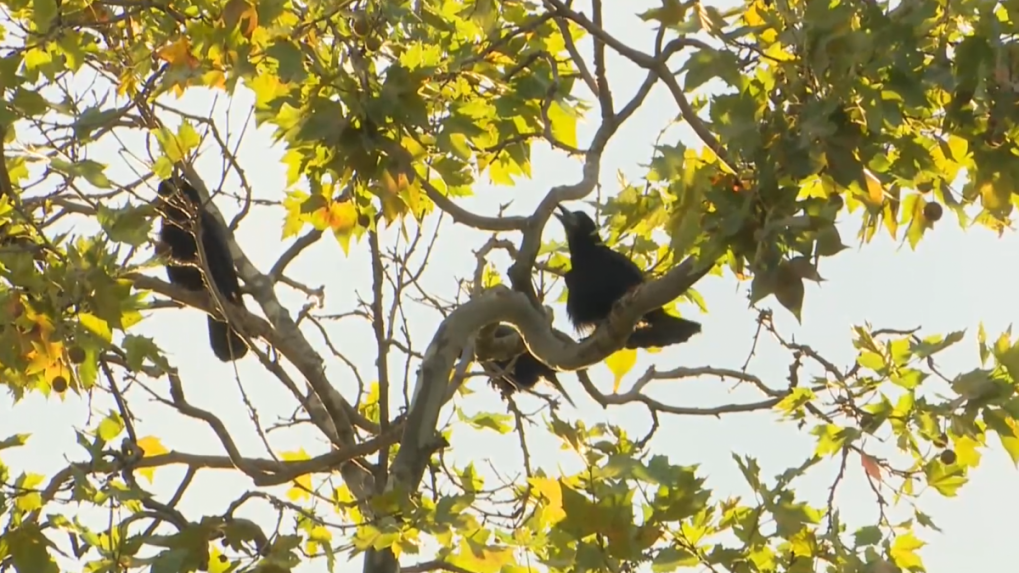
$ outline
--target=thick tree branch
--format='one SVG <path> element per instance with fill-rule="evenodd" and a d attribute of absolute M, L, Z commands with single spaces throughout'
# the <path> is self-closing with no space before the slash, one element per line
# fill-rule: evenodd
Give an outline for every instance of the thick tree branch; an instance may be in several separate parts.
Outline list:
<path fill-rule="evenodd" d="M 440 324 L 424 355 L 407 419 L 408 428 L 393 464 L 387 489 L 397 488 L 404 492 L 415 491 L 436 443 L 435 431 L 440 411 L 448 396 L 447 388 L 454 363 L 461 355 L 471 337 L 484 326 L 498 322 L 514 325 L 520 333 L 529 351 L 541 361 L 560 371 L 579 370 L 600 362 L 624 345 L 626 339 L 645 313 L 666 304 L 694 285 L 714 264 L 714 259 L 702 263 L 691 257 L 658 279 L 649 282 L 636 289 L 617 304 L 607 321 L 601 324 L 590 337 L 579 343 L 573 342 L 564 335 L 555 333 L 539 310 L 530 304 L 529 299 L 522 293 L 498 286 L 467 302 L 451 312 Z"/>
<path fill-rule="evenodd" d="M 290 315 L 276 297 L 273 278 L 262 273 L 254 266 L 239 247 L 223 217 L 214 204 L 208 201 L 208 190 L 196 171 L 191 165 L 184 165 L 187 178 L 200 194 L 207 210 L 223 225 L 229 246 L 239 273 L 251 294 L 259 304 L 272 327 L 271 341 L 264 333 L 259 333 L 273 344 L 302 374 L 311 388 L 308 397 L 309 404 L 320 403 L 328 414 L 328 419 L 323 418 L 317 408 L 311 408 L 309 414 L 313 421 L 335 446 L 341 449 L 354 446 L 357 441 L 353 425 L 346 413 L 348 409 L 338 404 L 346 401 L 335 390 L 326 378 L 324 360 L 311 346 Z M 345 480 L 359 499 L 367 499 L 373 489 L 370 477 L 364 469 L 352 464 L 344 464 L 341 469 Z"/>

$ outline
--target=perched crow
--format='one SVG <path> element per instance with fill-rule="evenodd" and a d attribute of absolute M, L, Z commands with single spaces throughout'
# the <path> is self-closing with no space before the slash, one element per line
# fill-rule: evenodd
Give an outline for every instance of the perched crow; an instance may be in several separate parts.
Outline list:
<path fill-rule="evenodd" d="M 196 190 L 184 180 L 178 186 L 171 181 L 162 181 L 158 188 L 158 193 L 162 201 L 163 222 L 159 234 L 159 238 L 168 260 L 166 266 L 168 278 L 172 284 L 194 291 L 206 291 L 197 245 L 190 221 L 193 212 L 198 212 L 206 264 L 219 291 L 227 301 L 244 307 L 244 303 L 237 274 L 228 247 L 223 230 L 216 219 L 202 207 L 202 202 Z M 209 342 L 214 354 L 222 361 L 227 362 L 239 359 L 246 355 L 248 348 L 243 339 L 224 322 L 208 315 Z M 189 263 L 196 266 L 183 265 L 174 263 Z"/>
<path fill-rule="evenodd" d="M 578 331 L 589 330 L 608 317 L 614 304 L 629 291 L 644 282 L 644 273 L 636 264 L 623 254 L 614 251 L 604 244 L 594 221 L 585 212 L 571 211 L 559 206 L 556 216 L 564 226 L 571 258 L 571 267 L 564 277 L 568 289 L 567 314 Z M 684 342 L 702 330 L 699 323 L 671 316 L 660 308 L 646 313 L 626 343 L 627 348 L 663 347 Z"/>
<path fill-rule="evenodd" d="M 541 362 L 527 351 L 515 357 L 515 363 L 511 364 L 512 360 L 491 362 L 500 372 L 491 378 L 494 385 L 501 391 L 504 396 L 508 396 L 519 390 L 532 390 L 541 379 L 545 379 L 557 389 L 571 405 L 576 406 L 558 381 L 556 371 Z M 515 334 L 515 329 L 505 325 L 499 325 L 495 331 L 495 337 L 499 338 Z"/>

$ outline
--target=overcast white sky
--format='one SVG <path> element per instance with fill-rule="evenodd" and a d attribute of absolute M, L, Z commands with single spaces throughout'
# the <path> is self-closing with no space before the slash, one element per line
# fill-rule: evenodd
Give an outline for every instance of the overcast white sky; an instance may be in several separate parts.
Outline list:
<path fill-rule="evenodd" d="M 883 234 L 861 250 L 856 249 L 857 218 L 844 218 L 841 226 L 844 242 L 854 247 L 823 263 L 819 271 L 828 280 L 822 286 L 808 285 L 802 326 L 769 298 L 782 332 L 812 346 L 840 366 L 855 360 L 849 327 L 869 320 L 875 327 L 906 328 L 922 325 L 926 334 L 968 329 L 967 339 L 943 355 L 938 365 L 949 374 L 977 367 L 976 327 L 982 319 L 991 338 L 1009 326 L 1018 309 L 1010 261 L 1019 246 L 1013 232 L 999 238 L 979 227 L 964 233 L 948 212 L 915 253 Z M 990 524 L 1019 510 L 1014 467 L 993 436 L 981 464 L 956 499 L 924 494 L 919 504 L 945 532 L 917 531 L 928 544 L 921 552 L 930 573 L 952 573 L 970 568 L 991 573 L 1013 569 L 1016 555 L 1010 531 Z M 750 494 L 730 454 L 757 456 L 769 483 L 786 468 L 800 464 L 814 449 L 814 438 L 770 412 L 726 416 L 720 419 L 664 417 L 653 448 L 677 464 L 699 464 L 717 498 Z M 189 400 L 220 415 L 246 455 L 265 456 L 242 403 L 231 367 L 216 360 L 208 349 L 205 319 L 198 311 L 161 311 L 145 320 L 138 331 L 156 338 L 181 370 Z M 624 386 L 653 362 L 663 369 L 678 366 L 741 367 L 750 348 L 757 312 L 746 308 L 745 285 L 729 277 L 708 277 L 698 286 L 711 312 L 698 318 L 692 305 L 682 309 L 704 324 L 704 332 L 690 343 L 653 355 L 643 354 Z M 0 419 L 0 438 L 20 431 L 34 434 L 28 447 L 2 452 L 2 460 L 14 469 L 51 475 L 71 460 L 83 460 L 71 427 L 85 428 L 90 403 L 69 395 L 66 401 L 32 395 Z M 370 295 L 370 267 L 366 242 L 353 246 L 349 257 L 329 238 L 310 249 L 290 266 L 290 275 L 308 285 L 326 285 L 328 312 L 343 312 Z M 603 193 L 615 194 L 617 169 L 636 180 L 651 156 L 651 142 L 677 108 L 661 85 L 609 145 L 602 168 Z M 550 186 L 579 180 L 579 164 L 537 145 L 532 168 L 534 178 L 513 188 L 478 185 L 476 196 L 460 203 L 475 212 L 495 215 L 498 205 L 513 200 L 510 215 L 530 212 Z M 195 453 L 221 454 L 221 448 L 208 428 L 149 401 L 140 391 L 131 396 L 141 435 L 160 435 L 168 448 Z M 453 298 L 456 277 L 468 277 L 473 267 L 473 250 L 485 243 L 486 235 L 446 223 L 423 283 L 430 292 Z M 281 199 L 286 176 L 281 147 L 271 147 L 271 128 L 248 131 L 238 156 L 259 197 Z M 489 461 L 505 472 L 522 471 L 516 437 L 460 428 L 446 457 L 462 464 L 473 458 L 481 470 Z M 227 471 L 201 472 L 179 506 L 190 518 L 220 512 L 251 483 Z M 759 394 L 712 379 L 654 385 L 653 395 L 670 403 L 696 407 L 760 399 Z M 288 245 L 280 240 L 280 212 L 256 208 L 236 235 L 250 259 L 265 272 Z M 239 366 L 245 388 L 265 424 L 292 413 L 294 400 L 249 356 Z M 560 413 L 589 423 L 611 421 L 640 436 L 651 423 L 642 407 L 600 409 L 585 394 L 572 374 L 560 377 L 581 408 Z M 879 509 L 855 456 L 835 500 L 845 520 L 855 527 L 875 522 Z M 368 324 L 346 321 L 331 325 L 332 338 L 370 381 L 376 350 Z M 633 14 L 652 6 L 651 2 L 606 2 L 610 32 L 630 45 L 650 52 L 653 35 Z M 529 431 L 532 453 L 548 472 L 579 470 L 573 454 L 560 450 L 557 441 L 536 428 Z M 751 370 L 774 387 L 783 387 L 790 357 L 775 345 L 763 343 Z M 838 466 L 826 463 L 795 483 L 797 497 L 822 506 Z M 303 448 L 313 455 L 325 451 L 325 442 L 307 427 L 272 434 L 277 452 Z M 616 56 L 608 64 L 618 107 L 640 83 L 644 73 Z M 107 174 L 120 182 L 133 178 L 118 153 L 119 144 L 108 138 L 90 150 L 90 158 L 112 164 Z M 407 307 L 418 349 L 424 348 L 438 323 L 438 314 L 411 302 Z M 459 401 L 468 414 L 504 408 L 483 379 L 475 378 L 468 385 L 479 393 Z M 236 95 L 228 122 L 221 100 L 216 117 L 236 134 L 254 100 L 242 88 Z M 350 398 L 356 386 L 347 368 L 326 353 L 330 379 Z M 198 114 L 209 113 L 213 94 L 193 89 L 174 106 Z M 183 475 L 183 467 L 159 469 L 154 489 L 168 498 Z M 220 158 L 208 152 L 197 163 L 209 186 L 219 185 Z M 604 365 L 591 369 L 594 382 L 607 392 L 613 379 Z M 689 129 L 680 126 L 664 139 L 699 146 Z M 281 298 L 295 313 L 304 302 L 303 297 L 280 285 Z M 567 329 L 564 305 L 555 304 L 558 328 Z M 263 505 L 245 515 L 270 520 L 272 513 Z M 593 120 L 581 126 L 582 143 L 597 127 Z M 217 205 L 230 218 L 236 206 L 221 198 Z M 552 221 L 544 236 L 561 238 L 561 228 Z M 90 405 L 102 413 L 111 405 L 103 398 Z M 339 571 L 360 571 L 360 557 Z M 320 336 L 306 328 L 310 340 L 321 350 Z M 321 565 L 304 565 L 298 572 L 324 571 Z M 506 272 L 508 259 L 494 259 L 500 272 Z M 136 151 L 142 139 L 126 140 Z"/>

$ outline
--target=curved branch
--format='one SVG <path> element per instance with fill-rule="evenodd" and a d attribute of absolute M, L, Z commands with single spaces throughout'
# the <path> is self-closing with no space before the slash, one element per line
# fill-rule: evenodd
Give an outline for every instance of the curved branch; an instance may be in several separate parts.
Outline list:
<path fill-rule="evenodd" d="M 704 263 L 690 257 L 658 279 L 644 284 L 622 299 L 614 308 L 608 319 L 597 327 L 592 335 L 578 343 L 551 328 L 542 312 L 533 306 L 526 295 L 499 285 L 454 309 L 440 324 L 424 355 L 407 419 L 407 428 L 398 453 L 393 463 L 387 490 L 397 488 L 406 492 L 413 491 L 419 483 L 436 442 L 435 430 L 441 409 L 449 395 L 447 388 L 454 363 L 461 355 L 471 337 L 484 326 L 498 322 L 514 325 L 520 333 L 529 352 L 552 368 L 562 371 L 579 370 L 600 362 L 624 345 L 626 339 L 646 312 L 665 305 L 691 287 L 714 266 L 714 259 Z"/>
<path fill-rule="evenodd" d="M 402 427 L 397 427 L 385 434 L 346 449 L 332 451 L 306 460 L 277 462 L 271 459 L 255 458 L 242 458 L 246 467 L 257 469 L 264 473 L 252 477 L 254 485 L 262 487 L 282 484 L 307 474 L 330 472 L 341 463 L 373 453 L 388 445 L 397 443 Z M 167 453 L 143 458 L 133 464 L 133 468 L 152 468 L 178 464 L 182 464 L 197 469 L 239 469 L 234 461 L 227 456 L 191 454 L 183 452 L 171 451 Z"/>
<path fill-rule="evenodd" d="M 299 238 L 280 256 L 267 275 L 273 282 L 279 281 L 288 265 L 307 248 L 317 242 L 322 236 L 322 231 L 317 230 L 313 230 Z"/>

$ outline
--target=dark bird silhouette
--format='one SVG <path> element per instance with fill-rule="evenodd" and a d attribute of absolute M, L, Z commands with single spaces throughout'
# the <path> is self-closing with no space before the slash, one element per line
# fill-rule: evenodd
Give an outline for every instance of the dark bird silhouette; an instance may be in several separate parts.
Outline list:
<path fill-rule="evenodd" d="M 207 267 L 218 290 L 227 301 L 243 307 L 244 303 L 238 278 L 226 240 L 224 230 L 213 216 L 203 208 L 199 194 L 190 184 L 182 180 L 179 184 L 169 181 L 161 182 L 158 189 L 163 217 L 159 238 L 168 261 L 166 265 L 167 275 L 171 284 L 193 291 L 207 291 L 191 221 L 194 213 L 198 214 L 204 253 Z M 243 339 L 224 322 L 208 315 L 209 342 L 214 354 L 222 361 L 227 362 L 239 359 L 246 355 L 248 348 Z"/>
<path fill-rule="evenodd" d="M 571 405 L 576 406 L 570 397 L 562 387 L 557 377 L 557 372 L 540 361 L 527 351 L 512 359 L 504 361 L 491 360 L 492 364 L 498 372 L 493 374 L 491 380 L 504 396 L 508 396 L 520 390 L 531 390 L 543 379 L 553 385 Z M 499 325 L 494 332 L 496 339 L 514 334 L 515 330 L 507 325 Z"/>
<path fill-rule="evenodd" d="M 568 289 L 567 313 L 577 331 L 589 331 L 609 316 L 614 304 L 628 292 L 645 281 L 644 273 L 634 262 L 624 255 L 609 248 L 602 240 L 595 222 L 584 212 L 567 210 L 560 205 L 556 216 L 564 226 L 571 258 L 571 267 L 564 277 Z M 646 313 L 627 341 L 626 348 L 639 348 L 662 347 L 682 343 L 701 331 L 700 323 L 672 316 L 659 308 Z"/>

